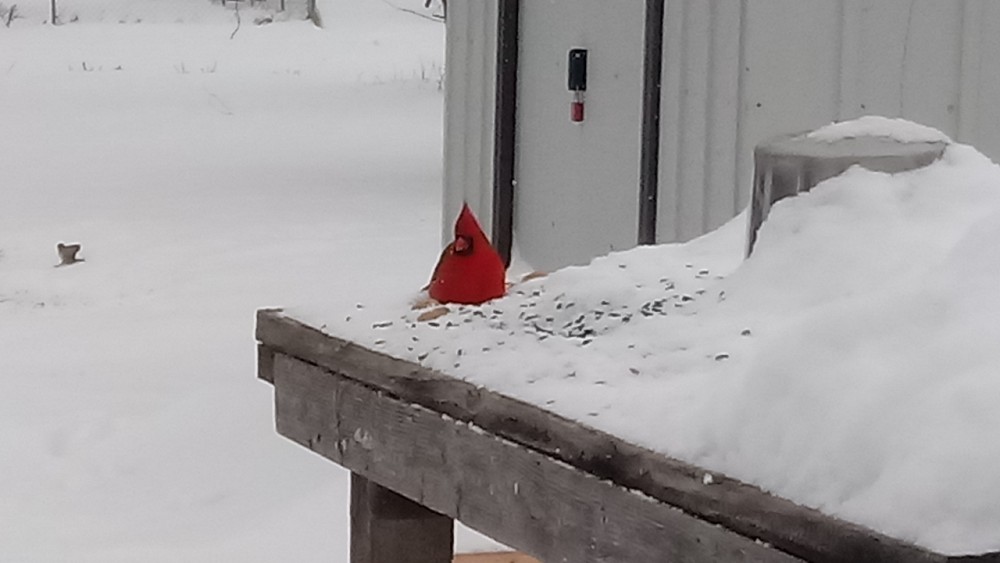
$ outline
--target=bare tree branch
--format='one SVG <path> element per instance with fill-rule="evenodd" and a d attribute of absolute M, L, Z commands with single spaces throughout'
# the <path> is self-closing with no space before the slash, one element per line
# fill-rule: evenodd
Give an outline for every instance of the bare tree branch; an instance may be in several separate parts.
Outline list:
<path fill-rule="evenodd" d="M 9 28 L 13 20 L 19 18 L 16 14 L 17 4 L 12 4 L 6 13 L 5 27 Z"/>
<path fill-rule="evenodd" d="M 231 35 L 230 36 L 230 41 L 234 38 L 237 32 L 239 31 L 241 23 L 241 19 L 239 11 L 239 7 L 240 3 L 236 1 L 235 6 L 236 26 Z"/>

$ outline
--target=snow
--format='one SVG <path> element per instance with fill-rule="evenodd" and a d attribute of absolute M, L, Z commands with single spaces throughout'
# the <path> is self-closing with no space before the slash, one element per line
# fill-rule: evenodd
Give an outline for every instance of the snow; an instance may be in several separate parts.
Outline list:
<path fill-rule="evenodd" d="M 508 297 L 481 307 L 457 307 L 433 324 L 417 322 L 410 305 L 439 256 L 442 26 L 374 2 L 324 1 L 325 31 L 295 20 L 256 27 L 248 10 L 236 35 L 234 13 L 198 0 L 59 2 L 77 23 L 48 26 L 46 0 L 20 0 L 21 18 L 0 29 L 0 89 L 3 204 L 0 208 L 0 452 L 0 561 L 346 561 L 346 473 L 274 434 L 271 387 L 254 380 L 253 310 L 275 305 L 328 330 L 537 404 L 706 468 L 706 481 L 725 473 L 825 511 L 949 554 L 1000 550 L 1000 479 L 998 341 L 1000 254 L 1000 169 L 970 147 L 951 144 L 941 161 L 923 170 L 892 176 L 856 168 L 772 209 L 750 259 L 743 262 L 744 217 L 688 244 L 638 248 L 515 286 Z M 830 139 L 871 133 L 908 141 L 944 138 L 900 122 L 868 119 L 827 130 Z M 84 263 L 54 269 L 58 241 L 82 243 Z M 467 548 L 491 545 L 463 531 L 459 540 Z"/>
<path fill-rule="evenodd" d="M 1000 249 L 1000 168 L 970 146 L 950 144 L 939 161 L 921 170 L 892 175 L 855 167 L 802 195 L 777 202 L 760 232 L 753 256 L 743 261 L 745 215 L 688 244 L 645 247 L 597 258 L 587 267 L 570 267 L 512 287 L 508 296 L 477 307 L 457 306 L 433 322 L 419 322 L 407 305 L 414 291 L 368 303 L 348 320 L 337 309 L 316 302 L 289 309 L 289 314 L 366 345 L 531 402 L 636 443 L 762 487 L 784 497 L 937 551 L 953 554 L 1000 550 L 1000 443 L 995 439 L 1000 413 L 993 405 L 1000 394 Z M 914 139 L 911 124 L 877 129 L 897 138 Z M 844 124 L 844 131 L 870 130 L 870 120 Z"/>
<path fill-rule="evenodd" d="M 443 25 L 398 12 L 380 2 L 336 2 L 341 17 L 329 17 L 324 31 L 297 20 L 256 27 L 248 10 L 241 9 L 242 25 L 234 37 L 235 13 L 205 0 L 58 1 L 63 15 L 77 14 L 77 22 L 46 26 L 48 0 L 18 0 L 19 19 L 0 29 L 0 187 L 0 379 L 0 560 L 22 562 L 347 561 L 347 472 L 276 435 L 273 426 L 273 390 L 255 378 L 254 310 L 290 302 L 323 301 L 346 308 L 358 300 L 408 291 L 426 278 L 426 258 L 439 252 L 440 217 Z M 57 269 L 56 242 L 80 242 L 85 262 Z M 495 544 L 461 530 L 457 543 L 462 549 L 488 548 Z"/>
<path fill-rule="evenodd" d="M 939 130 L 901 118 L 891 118 L 871 115 L 852 120 L 829 124 L 808 133 L 807 137 L 818 141 L 833 142 L 843 139 L 868 136 L 875 137 L 889 138 L 904 143 L 919 143 L 950 142 L 950 138 Z"/>

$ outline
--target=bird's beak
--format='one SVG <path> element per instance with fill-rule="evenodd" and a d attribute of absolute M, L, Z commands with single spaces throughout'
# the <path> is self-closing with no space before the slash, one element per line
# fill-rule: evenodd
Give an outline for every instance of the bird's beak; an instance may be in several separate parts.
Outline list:
<path fill-rule="evenodd" d="M 456 254 L 463 255 L 470 253 L 472 250 L 472 242 L 471 238 L 463 235 L 458 235 L 455 240 L 453 248 L 454 248 Z"/>

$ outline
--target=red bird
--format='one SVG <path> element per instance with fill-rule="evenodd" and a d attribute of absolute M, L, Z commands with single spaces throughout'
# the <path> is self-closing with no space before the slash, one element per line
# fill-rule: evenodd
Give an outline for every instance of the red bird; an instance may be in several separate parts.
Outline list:
<path fill-rule="evenodd" d="M 467 204 L 464 204 L 455 224 L 455 239 L 444 250 L 434 270 L 429 286 L 429 296 L 441 303 L 478 304 L 504 295 L 506 288 L 505 267 L 502 260 L 490 243 Z"/>

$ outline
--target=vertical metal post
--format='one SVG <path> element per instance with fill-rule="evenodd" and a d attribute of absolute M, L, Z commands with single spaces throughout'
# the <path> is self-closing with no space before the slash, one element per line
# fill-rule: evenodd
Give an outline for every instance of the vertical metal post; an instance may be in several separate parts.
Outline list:
<path fill-rule="evenodd" d="M 498 9 L 496 83 L 494 122 L 493 195 L 493 222 L 492 243 L 506 265 L 510 264 L 512 241 L 515 182 L 517 102 L 519 9 L 520 0 L 499 0 Z"/>
<path fill-rule="evenodd" d="M 640 171 L 639 178 L 639 207 L 638 244 L 651 244 L 656 243 L 658 190 L 659 144 L 660 134 L 660 110 L 662 71 L 664 0 L 646 0 L 644 39 L 643 84 L 642 105 Z"/>
<path fill-rule="evenodd" d="M 50 0 L 50 20 L 53 25 L 57 25 L 59 24 L 58 20 L 56 0 Z"/>

